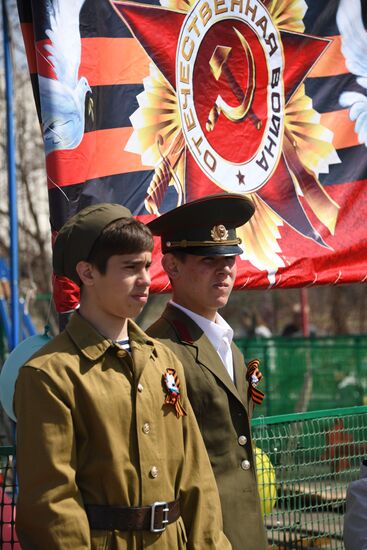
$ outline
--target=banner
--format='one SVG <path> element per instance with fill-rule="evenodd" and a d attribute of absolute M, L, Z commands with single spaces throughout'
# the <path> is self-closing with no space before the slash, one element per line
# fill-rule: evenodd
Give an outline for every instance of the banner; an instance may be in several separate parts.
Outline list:
<path fill-rule="evenodd" d="M 256 205 L 255 217 L 239 231 L 245 253 L 239 260 L 236 288 L 274 288 L 364 282 L 367 277 L 366 245 L 367 184 L 367 5 L 360 0 L 199 0 L 162 0 L 148 3 L 106 0 L 17 0 L 33 87 L 44 136 L 51 225 L 54 236 L 69 217 L 90 203 L 117 202 L 127 206 L 142 222 L 201 196 L 224 191 L 246 194 Z M 56 283 L 56 296 L 60 311 L 74 308 L 78 298 L 66 280 Z M 157 247 L 152 268 L 154 292 L 168 288 Z"/>

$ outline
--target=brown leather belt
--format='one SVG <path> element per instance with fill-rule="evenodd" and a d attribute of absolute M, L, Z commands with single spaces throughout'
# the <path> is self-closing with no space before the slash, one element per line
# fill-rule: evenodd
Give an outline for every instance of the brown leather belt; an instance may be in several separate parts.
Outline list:
<path fill-rule="evenodd" d="M 85 509 L 88 517 L 89 523 L 91 529 L 102 530 L 139 531 L 149 531 L 158 533 L 164 531 L 167 525 L 176 521 L 180 516 L 180 505 L 179 500 L 171 502 L 155 502 L 151 506 L 133 507 L 121 507 L 102 505 L 85 505 Z"/>

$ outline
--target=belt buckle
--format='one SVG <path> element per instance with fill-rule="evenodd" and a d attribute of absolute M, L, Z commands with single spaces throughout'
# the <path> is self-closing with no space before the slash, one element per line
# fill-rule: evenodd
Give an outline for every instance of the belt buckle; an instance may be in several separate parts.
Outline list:
<path fill-rule="evenodd" d="M 162 501 L 155 501 L 151 506 L 151 511 L 150 530 L 151 532 L 156 533 L 163 532 L 166 528 L 167 523 L 168 525 L 168 515 L 169 511 L 168 502 Z M 163 505 L 163 508 L 162 513 L 163 511 L 162 527 L 160 528 L 156 528 L 154 527 L 155 521 L 155 515 L 157 507 L 162 507 Z"/>

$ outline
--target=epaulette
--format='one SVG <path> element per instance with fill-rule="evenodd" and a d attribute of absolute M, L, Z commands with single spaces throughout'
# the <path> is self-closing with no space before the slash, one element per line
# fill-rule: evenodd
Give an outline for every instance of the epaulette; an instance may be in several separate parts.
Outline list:
<path fill-rule="evenodd" d="M 179 320 L 173 320 L 172 323 L 177 332 L 180 340 L 189 344 L 193 344 L 194 342 L 189 330 L 185 324 L 185 323 Z"/>

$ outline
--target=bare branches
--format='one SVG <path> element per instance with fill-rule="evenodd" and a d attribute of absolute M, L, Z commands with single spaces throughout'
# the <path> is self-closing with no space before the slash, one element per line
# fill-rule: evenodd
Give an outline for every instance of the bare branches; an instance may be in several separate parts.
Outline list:
<path fill-rule="evenodd" d="M 17 186 L 18 230 L 20 277 L 20 294 L 27 294 L 30 288 L 36 288 L 36 293 L 49 293 L 51 289 L 51 239 L 48 218 L 48 199 L 42 138 L 34 100 L 32 87 L 27 66 L 16 6 L 16 0 L 7 0 L 11 30 L 13 54 L 14 102 L 14 118 L 16 145 L 16 170 Z M 9 221 L 7 203 L 8 194 L 6 168 L 6 133 L 5 116 L 6 112 L 4 82 L 1 77 L 0 90 L 0 195 L 2 199 L 0 206 L 0 255 L 9 259 Z"/>

